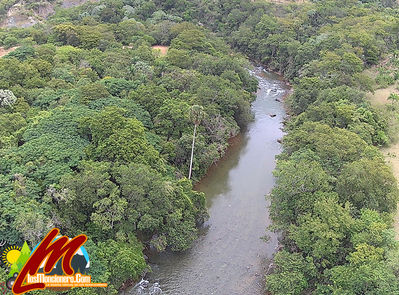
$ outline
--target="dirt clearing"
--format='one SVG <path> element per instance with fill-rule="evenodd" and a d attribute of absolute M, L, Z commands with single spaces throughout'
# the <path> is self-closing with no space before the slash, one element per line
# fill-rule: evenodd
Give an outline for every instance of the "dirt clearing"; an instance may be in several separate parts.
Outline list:
<path fill-rule="evenodd" d="M 5 47 L 0 47 L 0 58 L 17 49 L 20 46 L 15 46 L 17 47 L 12 47 L 8 49 L 3 48 Z"/>
<path fill-rule="evenodd" d="M 160 52 L 160 56 L 166 56 L 169 48 L 168 46 L 155 45 L 157 46 L 152 46 L 152 49 L 157 50 L 161 51 Z"/>
<path fill-rule="evenodd" d="M 388 103 L 392 103 L 388 100 L 388 98 L 391 93 L 394 93 L 399 94 L 396 83 L 386 88 L 380 89 L 375 90 L 374 94 L 372 93 L 370 93 L 367 95 L 370 100 L 371 104 L 374 106 L 382 106 Z"/>

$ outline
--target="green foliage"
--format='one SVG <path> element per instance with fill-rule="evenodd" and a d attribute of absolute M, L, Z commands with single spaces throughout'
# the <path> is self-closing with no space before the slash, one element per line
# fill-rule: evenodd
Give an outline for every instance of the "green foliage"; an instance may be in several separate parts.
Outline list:
<path fill-rule="evenodd" d="M 329 287 L 331 294 L 388 294 L 398 294 L 398 290 L 399 288 L 396 276 L 388 266 L 383 261 L 373 261 L 376 254 L 375 251 L 371 253 L 364 253 L 364 255 L 368 255 L 368 259 L 358 265 L 351 262 L 349 265 L 337 266 L 332 269 L 328 273 L 330 279 L 332 283 Z M 357 249 L 361 251 L 361 248 Z"/>
<path fill-rule="evenodd" d="M 291 154 L 299 150 L 307 148 L 314 152 L 320 159 L 323 168 L 327 170 L 334 175 L 338 175 L 340 171 L 345 163 L 358 160 L 364 156 L 370 157 L 377 155 L 377 151 L 368 147 L 366 143 L 357 135 L 345 129 L 337 128 L 332 128 L 326 125 L 312 122 L 305 122 L 302 126 L 296 129 L 285 137 L 283 144 L 287 154 Z"/>
<path fill-rule="evenodd" d="M 397 102 L 399 101 L 399 95 L 395 93 L 391 93 L 387 99 L 392 101 L 392 103 Z"/>
<path fill-rule="evenodd" d="M 3 43 L 3 44 L 6 50 L 7 49 L 8 49 L 12 47 L 17 45 L 18 43 L 18 39 L 16 37 L 12 36 L 9 36 L 5 38 L 2 43 Z"/>
<path fill-rule="evenodd" d="M 207 42 L 206 37 L 203 31 L 196 29 L 188 29 L 182 31 L 171 43 L 171 47 L 182 50 L 192 50 L 201 51 L 209 53 L 212 53 L 214 50 L 209 42 Z"/>
<path fill-rule="evenodd" d="M 355 220 L 354 229 L 354 233 L 351 238 L 351 241 L 355 247 L 356 246 L 366 243 L 372 246 L 382 248 L 388 253 L 390 250 L 395 248 L 394 233 L 393 229 L 390 226 L 390 220 L 389 215 L 378 213 L 377 211 L 368 209 L 362 209 L 359 218 Z"/>
<path fill-rule="evenodd" d="M 309 281 L 314 278 L 316 274 L 316 270 L 311 258 L 309 257 L 303 258 L 300 253 L 290 253 L 284 250 L 279 252 L 278 252 L 274 258 L 274 262 L 277 266 L 273 273 L 266 277 L 267 286 L 267 290 L 275 294 L 289 294 L 293 295 L 302 293 L 309 288 Z"/>
<path fill-rule="evenodd" d="M 82 119 L 81 128 L 90 139 L 91 144 L 87 149 L 87 154 L 89 158 L 100 160 L 123 162 L 129 162 L 144 163 L 160 170 L 163 170 L 162 162 L 157 152 L 148 142 L 145 136 L 145 129 L 141 122 L 134 118 L 124 118 L 124 110 L 113 107 L 107 107 L 102 111 L 93 116 Z"/>
<path fill-rule="evenodd" d="M 295 85 L 294 88 L 295 89 L 294 93 L 290 98 L 290 105 L 293 111 L 297 114 L 302 112 L 311 104 L 316 101 L 319 92 L 322 88 L 322 83 L 320 79 L 315 77 L 310 78 L 304 78 L 300 80 L 299 84 Z"/>
<path fill-rule="evenodd" d="M 40 242 L 53 226 L 53 225 L 50 219 L 47 215 L 47 211 L 45 206 L 42 206 L 37 202 L 33 200 L 31 201 L 25 201 L 20 207 L 17 214 L 13 225 L 22 235 L 26 241 L 29 241 L 33 246 Z"/>
<path fill-rule="evenodd" d="M 179 138 L 182 136 L 183 132 L 187 130 L 189 126 L 189 106 L 186 102 L 182 101 L 174 100 L 165 100 L 162 106 L 161 106 L 157 115 L 154 119 L 154 128 L 158 134 L 166 136 L 167 141 L 172 137 Z"/>
<path fill-rule="evenodd" d="M 35 49 L 31 46 L 23 46 L 19 47 L 5 56 L 6 60 L 8 58 L 16 58 L 19 60 L 23 61 L 27 59 L 35 56 Z"/>
<path fill-rule="evenodd" d="M 302 215 L 298 219 L 298 225 L 293 225 L 290 227 L 289 234 L 290 237 L 304 254 L 313 257 L 315 264 L 318 268 L 324 268 L 341 263 L 344 259 L 350 248 L 346 240 L 351 231 L 351 228 L 354 222 L 350 213 L 349 202 L 343 207 L 338 203 L 336 198 L 325 198 L 314 202 L 313 212 Z"/>
<path fill-rule="evenodd" d="M 99 243 L 95 249 L 95 253 L 94 254 L 97 261 L 95 263 L 99 264 L 101 263 L 104 268 L 109 270 L 108 276 L 106 280 L 117 289 L 119 289 L 123 283 L 129 279 L 137 280 L 143 275 L 146 265 L 142 252 L 142 247 L 136 239 L 133 239 L 128 242 L 120 242 L 112 240 L 108 240 Z"/>
<path fill-rule="evenodd" d="M 282 225 L 289 224 L 295 221 L 301 215 L 312 211 L 313 203 L 331 190 L 329 183 L 329 177 L 318 162 L 314 160 L 300 159 L 299 160 L 279 161 L 276 169 L 274 173 L 277 179 L 276 185 L 271 194 L 272 204 L 271 211 L 275 221 Z"/>
<path fill-rule="evenodd" d="M 112 78 L 108 78 L 103 80 L 102 80 L 107 90 L 111 95 L 121 97 L 125 97 L 130 91 L 131 90 L 136 88 L 136 84 L 134 82 L 123 79 Z"/>
<path fill-rule="evenodd" d="M 394 84 L 395 81 L 393 77 L 387 73 L 380 72 L 375 79 L 376 82 L 380 88 L 386 88 L 390 85 Z"/>
<path fill-rule="evenodd" d="M 111 106 L 119 108 L 124 110 L 124 115 L 129 118 L 135 118 L 139 120 L 147 128 L 152 128 L 153 126 L 149 113 L 141 106 L 136 103 L 132 100 L 126 99 L 122 99 L 115 97 L 110 97 L 102 99 L 101 98 L 91 102 L 88 104 L 88 108 L 100 111 L 106 107 L 111 107 Z"/>
<path fill-rule="evenodd" d="M 379 160 L 360 159 L 360 160 L 347 164 L 342 170 L 337 180 L 336 190 L 343 202 L 348 201 L 352 204 L 359 210 L 362 208 L 374 209 L 380 212 L 395 212 L 398 199 L 398 193 L 396 180 L 392 174 L 391 169 L 383 162 Z"/>
<path fill-rule="evenodd" d="M 107 89 L 106 86 L 101 83 L 97 82 L 95 83 L 89 83 L 85 85 L 80 88 L 81 95 L 81 99 L 83 103 L 86 103 L 90 101 L 99 99 L 103 98 L 107 98 L 110 94 Z"/>
<path fill-rule="evenodd" d="M 8 113 L 0 115 L 0 148 L 16 147 L 21 139 L 25 127 L 26 127 L 27 123 L 20 113 Z"/>
<path fill-rule="evenodd" d="M 203 222 L 206 217 L 203 194 L 191 191 L 191 184 L 187 181 L 172 181 L 163 177 L 160 173 L 142 164 L 135 164 L 125 165 L 111 169 L 111 165 L 107 163 L 91 162 L 86 162 L 80 168 L 81 172 L 75 175 L 66 175 L 60 183 L 63 189 L 53 194 L 53 199 L 57 201 L 57 205 L 65 221 L 65 225 L 69 224 L 69 231 L 73 231 L 87 225 L 92 236 L 97 238 L 124 235 L 132 233 L 138 233 L 148 239 L 155 239 L 159 236 L 164 236 L 169 246 L 175 250 L 187 249 L 197 235 L 196 224 Z"/>
<path fill-rule="evenodd" d="M 94 213 L 94 204 L 99 202 L 102 198 L 107 197 L 116 191 L 117 187 L 113 182 L 109 180 L 110 176 L 109 172 L 110 164 L 98 162 L 81 162 L 80 167 L 80 172 L 74 175 L 69 174 L 64 176 L 60 181 L 61 191 L 56 193 L 52 193 L 52 197 L 56 203 L 59 211 L 59 215 L 65 220 L 63 223 L 65 228 L 70 232 L 73 232 L 86 226 L 90 221 L 92 213 Z"/>
<path fill-rule="evenodd" d="M 155 238 L 154 234 L 160 236 L 165 235 L 168 244 L 174 250 L 184 250 L 188 248 L 197 235 L 196 224 L 203 222 L 206 215 L 204 208 L 204 198 L 203 194 L 191 191 L 191 186 L 187 180 L 181 180 L 177 182 L 172 182 L 166 179 L 163 179 L 159 173 L 142 165 L 130 164 L 132 165 L 118 167 L 116 179 L 120 185 L 122 194 L 126 199 L 128 203 L 127 217 L 130 224 L 134 226 L 137 230 L 150 237 Z"/>
<path fill-rule="evenodd" d="M 5 268 L 1 267 L 0 268 L 0 281 L 2 282 L 6 282 L 8 278 L 7 272 Z"/>
<path fill-rule="evenodd" d="M 160 251 L 167 249 L 178 251 L 188 249 L 199 234 L 197 228 L 207 217 L 204 194 L 193 191 L 192 182 L 180 177 L 188 172 L 193 127 L 189 112 L 193 105 L 202 105 L 205 116 L 194 120 L 199 132 L 195 148 L 202 152 L 195 156 L 193 169 L 195 180 L 199 180 L 211 165 L 223 155 L 229 138 L 233 136 L 251 120 L 250 103 L 257 88 L 257 82 L 247 71 L 248 63 L 238 55 L 231 55 L 228 46 L 205 28 L 188 23 L 177 24 L 184 18 L 189 19 L 190 13 L 180 17 L 169 11 L 171 7 L 159 8 L 162 3 L 142 2 L 101 1 L 70 9 L 58 9 L 50 20 L 32 28 L 5 31 L 0 34 L 0 41 L 5 46 L 23 45 L 0 61 L 0 89 L 4 89 L 0 112 L 0 203 L 0 234 L 13 242 L 24 238 L 30 243 L 37 243 L 51 226 L 57 226 L 66 234 L 71 236 L 84 232 L 90 237 L 89 247 L 95 280 L 110 282 L 110 286 L 100 293 L 115 294 L 125 281 L 138 279 L 145 269 L 140 242 L 146 247 L 154 246 Z M 150 47 L 158 41 L 171 46 L 167 57 L 159 57 Z M 69 294 L 93 294 L 89 289 L 70 289 Z M 116 249 L 120 249 L 122 258 L 116 262 Z M 180 6 L 176 5 L 176 11 L 187 13 Z"/>
<path fill-rule="evenodd" d="M 23 135 L 24 144 L 14 152 L 10 154 L 15 160 L 19 167 L 14 167 L 15 171 L 20 171 L 32 177 L 38 181 L 40 185 L 46 186 L 58 182 L 61 177 L 77 166 L 84 156 L 84 148 L 89 144 L 86 140 L 80 137 L 78 130 L 78 120 L 86 114 L 88 110 L 75 108 L 62 108 L 52 112 L 43 112 L 34 117 L 32 122 Z"/>
<path fill-rule="evenodd" d="M 137 90 L 130 93 L 129 98 L 144 106 L 145 108 L 150 114 L 154 119 L 164 101 L 170 98 L 170 95 L 163 86 L 149 85 L 143 85 L 139 86 Z"/>

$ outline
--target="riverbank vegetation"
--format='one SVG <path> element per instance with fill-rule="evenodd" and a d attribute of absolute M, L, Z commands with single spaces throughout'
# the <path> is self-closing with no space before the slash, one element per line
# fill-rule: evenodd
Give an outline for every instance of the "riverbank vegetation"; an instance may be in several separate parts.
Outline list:
<path fill-rule="evenodd" d="M 191 176 L 194 181 L 199 180 L 211 165 L 223 155 L 229 138 L 235 135 L 251 120 L 250 105 L 257 87 L 257 81 L 248 74 L 246 60 L 234 53 L 222 40 L 206 29 L 193 24 L 181 22 L 181 18 L 154 12 L 152 6 L 143 5 L 142 9 L 136 10 L 121 1 L 105 1 L 67 10 L 61 10 L 45 23 L 26 29 L 2 30 L 0 34 L 1 43 L 7 47 L 10 42 L 19 47 L 0 59 L 0 122 L 0 237 L 10 245 L 26 240 L 32 248 L 43 238 L 51 227 L 59 227 L 62 233 L 71 236 L 83 233 L 88 235 L 87 249 L 90 254 L 93 281 L 110 283 L 108 289 L 72 289 L 69 293 L 95 293 L 114 294 L 126 281 L 138 279 L 147 269 L 143 253 L 144 248 L 179 251 L 188 249 L 197 236 L 197 228 L 207 217 L 204 194 L 192 190 L 192 181 L 187 179 L 189 171 L 193 130 L 197 132 Z M 201 120 L 192 120 L 193 105 L 202 109 Z M 152 45 L 169 45 L 167 54 L 160 54 Z"/>
<path fill-rule="evenodd" d="M 276 186 L 271 194 L 271 213 L 274 223 L 274 229 L 283 232 L 282 250 L 276 255 L 274 269 L 266 278 L 266 290 L 273 294 L 399 294 L 398 274 L 398 246 L 394 238 L 393 217 L 398 199 L 397 184 L 379 149 L 395 139 L 397 116 L 395 112 L 372 108 L 365 94 L 374 90 L 375 84 L 392 84 L 397 78 L 389 70 L 380 72 L 374 80 L 364 70 L 372 68 L 398 49 L 398 24 L 396 3 L 392 1 L 318 1 L 313 3 L 276 5 L 262 1 L 220 1 L 218 5 L 198 0 L 188 18 L 204 23 L 225 37 L 233 47 L 255 60 L 282 74 L 293 83 L 294 93 L 285 101 L 292 115 L 286 126 L 287 134 L 283 141 L 284 152 L 279 156 L 276 172 Z"/>
<path fill-rule="evenodd" d="M 393 139 L 390 126 L 397 118 L 391 113 L 372 108 L 366 98 L 366 91 L 373 91 L 373 81 L 363 70 L 377 64 L 388 53 L 397 50 L 398 23 L 396 18 L 397 10 L 389 7 L 395 4 L 386 2 L 361 3 L 350 1 L 321 1 L 302 5 L 273 6 L 269 4 L 248 4 L 245 9 L 228 9 L 222 12 L 218 29 L 227 31 L 231 44 L 254 59 L 266 64 L 271 68 L 280 72 L 294 84 L 294 93 L 285 101 L 293 117 L 286 124 L 287 134 L 283 141 L 284 152 L 280 155 L 275 173 L 276 185 L 271 194 L 271 213 L 274 223 L 274 229 L 283 232 L 282 249 L 276 256 L 274 270 L 266 277 L 266 289 L 273 294 L 399 294 L 397 250 L 392 224 L 398 198 L 397 183 L 378 148 L 387 144 Z M 377 83 L 387 83 L 395 79 L 393 74 L 381 73 Z"/>
<path fill-rule="evenodd" d="M 218 6 L 211 2 L 197 1 L 187 18 L 206 24 L 212 29 L 225 37 L 233 47 L 255 60 L 282 74 L 293 83 L 294 93 L 285 101 L 292 117 L 286 124 L 287 134 L 283 141 L 284 152 L 279 156 L 276 172 L 276 186 L 271 194 L 271 213 L 274 223 L 274 229 L 283 232 L 282 250 L 276 255 L 274 269 L 266 278 L 266 290 L 273 294 L 399 294 L 398 273 L 398 246 L 394 238 L 393 217 L 398 199 L 397 183 L 378 148 L 394 141 L 397 115 L 393 112 L 372 108 L 366 97 L 366 92 L 374 90 L 374 81 L 364 70 L 375 66 L 389 54 L 398 50 L 398 24 L 396 3 L 392 1 L 328 1 L 300 4 L 277 5 L 261 1 L 219 1 Z M 376 84 L 393 83 L 396 73 L 381 72 L 376 79 Z M 178 11 L 177 5 L 172 11 Z"/>

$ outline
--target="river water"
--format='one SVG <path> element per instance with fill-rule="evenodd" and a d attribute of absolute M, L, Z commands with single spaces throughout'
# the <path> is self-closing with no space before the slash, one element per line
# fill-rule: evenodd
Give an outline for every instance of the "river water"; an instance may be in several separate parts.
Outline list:
<path fill-rule="evenodd" d="M 125 294 L 157 294 L 161 294 L 186 295 L 255 295 L 264 294 L 264 274 L 268 266 L 268 262 L 277 249 L 277 235 L 265 230 L 270 223 L 268 212 L 269 201 L 265 197 L 271 190 L 274 184 L 272 172 L 275 167 L 275 156 L 280 153 L 281 147 L 277 140 L 283 137 L 282 121 L 285 114 L 282 103 L 275 99 L 282 100 L 288 89 L 284 82 L 276 75 L 265 71 L 257 67 L 253 73 L 260 82 L 256 100 L 251 104 L 255 118 L 245 131 L 233 139 L 225 157 L 214 166 L 195 189 L 206 193 L 210 217 L 201 230 L 201 235 L 192 248 L 184 253 L 165 253 L 150 256 L 150 262 L 153 272 L 147 275 L 148 284 L 143 282 Z M 261 237 L 267 234 L 271 237 L 267 243 Z"/>

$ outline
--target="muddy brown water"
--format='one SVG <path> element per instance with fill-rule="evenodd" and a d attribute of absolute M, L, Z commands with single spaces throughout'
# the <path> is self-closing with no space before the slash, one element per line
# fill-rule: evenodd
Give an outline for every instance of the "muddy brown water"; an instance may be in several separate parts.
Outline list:
<path fill-rule="evenodd" d="M 283 137 L 282 122 L 285 112 L 282 103 L 275 100 L 282 100 L 288 89 L 279 76 L 265 71 L 258 67 L 253 73 L 260 82 L 256 100 L 251 104 L 255 118 L 245 131 L 234 139 L 224 158 L 211 168 L 206 177 L 195 188 L 205 193 L 210 217 L 201 230 L 201 235 L 190 250 L 180 253 L 168 252 L 151 256 L 149 261 L 153 272 L 147 275 L 145 282 L 129 290 L 124 294 L 157 294 L 161 294 L 208 295 L 212 294 L 223 295 L 254 295 L 264 294 L 264 273 L 269 264 L 265 262 L 271 259 L 278 246 L 276 234 L 267 232 L 266 228 L 271 223 L 268 212 L 269 201 L 265 197 L 271 190 L 275 182 L 272 172 L 275 167 L 275 156 L 281 152 L 281 147 L 277 140 Z M 260 238 L 268 233 L 270 238 L 267 243 Z"/>

